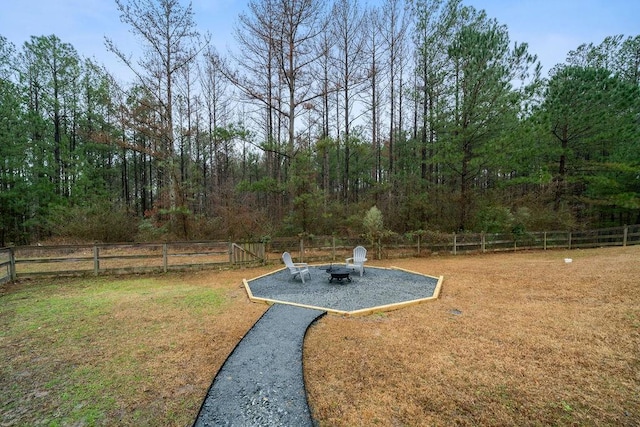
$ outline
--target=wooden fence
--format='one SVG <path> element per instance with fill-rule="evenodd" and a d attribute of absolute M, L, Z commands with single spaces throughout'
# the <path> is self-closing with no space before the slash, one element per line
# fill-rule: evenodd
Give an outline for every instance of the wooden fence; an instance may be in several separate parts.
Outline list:
<path fill-rule="evenodd" d="M 173 243 L 108 244 L 84 245 L 27 246 L 0 249 L 0 283 L 18 278 L 45 275 L 115 274 L 149 272 L 166 272 L 170 270 L 182 270 L 192 268 L 225 268 L 231 266 L 265 262 L 264 243 L 192 242 L 178 242 Z"/>
<path fill-rule="evenodd" d="M 15 266 L 13 252 L 12 248 L 0 248 L 0 284 L 4 283 L 11 280 L 15 280 L 16 277 L 15 272 Z"/>
<path fill-rule="evenodd" d="M 570 249 L 613 246 L 640 245 L 640 225 L 629 226 L 585 231 L 556 231 L 515 234 L 500 234 L 478 233 L 452 234 L 426 232 L 381 237 L 372 241 L 365 238 L 346 238 L 335 236 L 312 236 L 274 239 L 266 243 L 195 242 L 41 246 L 24 246 L 0 249 L 0 283 L 18 278 L 41 275 L 110 274 L 144 272 L 165 272 L 172 270 L 195 268 L 227 268 L 235 266 L 266 263 L 271 261 L 279 263 L 282 252 L 289 251 L 297 262 L 344 262 L 345 258 L 350 257 L 355 246 L 360 245 L 367 247 L 369 259 L 397 258 L 444 253 L 455 255 L 469 253 L 526 250 Z"/>
<path fill-rule="evenodd" d="M 397 258 L 428 255 L 441 253 L 454 254 L 477 253 L 522 250 L 572 249 L 611 246 L 623 246 L 640 244 L 640 225 L 629 226 L 586 231 L 554 231 L 525 233 L 517 235 L 510 233 L 474 233 L 452 234 L 428 232 L 414 233 L 402 236 L 394 235 L 378 238 L 373 241 L 364 239 L 348 239 L 331 236 L 309 236 L 303 239 L 298 238 L 278 239 L 270 242 L 270 251 L 275 253 L 289 251 L 299 262 L 332 261 L 339 262 L 351 256 L 352 250 L 357 244 L 367 246 L 369 259 Z"/>

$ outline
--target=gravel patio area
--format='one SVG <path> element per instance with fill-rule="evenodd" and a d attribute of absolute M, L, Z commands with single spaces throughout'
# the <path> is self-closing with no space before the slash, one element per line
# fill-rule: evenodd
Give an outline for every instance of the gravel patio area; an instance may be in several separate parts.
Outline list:
<path fill-rule="evenodd" d="M 326 271 L 331 265 L 308 266 L 312 277 L 306 276 L 304 285 L 298 276 L 293 278 L 288 269 L 283 269 L 246 282 L 252 297 L 259 299 L 271 300 L 286 303 L 291 303 L 341 312 L 350 312 L 433 297 L 440 278 L 402 270 L 373 267 L 365 267 L 365 274 L 361 277 L 356 271 L 351 276 L 351 283 L 346 280 L 329 282 L 330 275 Z"/>

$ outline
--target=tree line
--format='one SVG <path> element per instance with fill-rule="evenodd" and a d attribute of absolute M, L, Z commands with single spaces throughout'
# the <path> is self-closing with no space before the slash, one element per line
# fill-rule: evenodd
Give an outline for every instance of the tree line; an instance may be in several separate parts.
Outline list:
<path fill-rule="evenodd" d="M 386 232 L 444 231 L 524 232 L 545 229 L 578 229 L 640 223 L 640 36 L 611 35 L 598 44 L 586 43 L 567 53 L 567 59 L 542 77 L 540 63 L 527 44 L 510 40 L 507 26 L 459 0 L 383 0 L 379 6 L 364 7 L 358 0 L 251 0 L 236 20 L 235 49 L 219 53 L 209 35 L 196 28 L 192 6 L 178 0 L 114 0 L 123 21 L 145 48 L 137 58 L 107 37 L 104 46 L 131 69 L 134 81 L 124 82 L 56 36 L 34 36 L 18 48 L 0 34 L 0 246 L 57 237 L 110 241 L 177 239 L 253 239 L 279 235 L 328 234 L 356 235 L 367 230 L 362 219 L 373 209 L 380 211 Z"/>

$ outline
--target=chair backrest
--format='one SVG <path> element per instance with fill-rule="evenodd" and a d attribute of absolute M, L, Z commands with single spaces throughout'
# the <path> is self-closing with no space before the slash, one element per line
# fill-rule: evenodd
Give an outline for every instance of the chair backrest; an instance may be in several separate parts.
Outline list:
<path fill-rule="evenodd" d="M 354 248 L 353 253 L 354 262 L 358 262 L 363 261 L 366 257 L 367 249 L 362 246 L 356 246 L 358 247 Z"/>
<path fill-rule="evenodd" d="M 282 255 L 282 257 L 283 261 L 288 268 L 294 268 L 294 265 L 291 256 L 289 252 L 284 252 Z"/>

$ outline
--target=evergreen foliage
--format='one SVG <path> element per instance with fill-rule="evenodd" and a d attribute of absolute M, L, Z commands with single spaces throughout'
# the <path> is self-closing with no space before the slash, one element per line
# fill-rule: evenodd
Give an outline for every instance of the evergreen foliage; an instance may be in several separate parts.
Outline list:
<path fill-rule="evenodd" d="M 54 36 L 34 36 L 18 49 L 0 35 L 0 246 L 29 243 L 55 236 L 104 241 L 253 238 L 271 235 L 323 234 L 372 235 L 385 229 L 393 233 L 472 231 L 523 233 L 530 230 L 613 226 L 640 223 L 640 36 L 611 35 L 598 44 L 581 44 L 543 79 L 537 59 L 525 43 L 512 42 L 507 27 L 459 0 L 388 0 L 368 11 L 356 0 L 341 0 L 330 6 L 318 0 L 252 0 L 238 20 L 236 37 L 242 54 L 223 56 L 197 31 L 192 11 L 175 0 L 116 0 L 125 24 L 133 28 L 148 51 L 137 62 L 107 39 L 107 47 L 134 69 L 137 79 L 124 85 L 102 67 L 79 56 L 73 47 Z M 174 28 L 176 32 L 163 33 L 160 28 Z"/>

